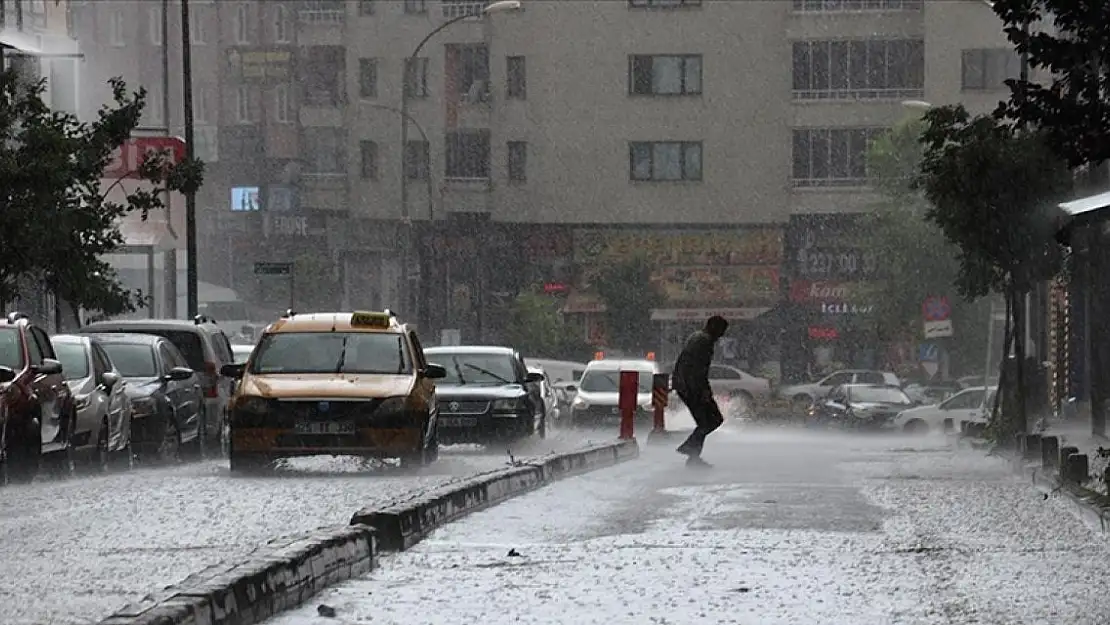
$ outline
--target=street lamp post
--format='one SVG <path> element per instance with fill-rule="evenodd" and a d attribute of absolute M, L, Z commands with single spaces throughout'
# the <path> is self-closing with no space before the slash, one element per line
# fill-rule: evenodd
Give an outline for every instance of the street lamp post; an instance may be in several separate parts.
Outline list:
<path fill-rule="evenodd" d="M 181 0 L 182 73 L 183 85 L 182 96 L 184 107 L 184 135 L 186 160 L 191 162 L 195 157 L 191 49 L 189 0 Z M 199 298 L 198 287 L 196 194 L 191 185 L 185 194 L 185 223 L 186 250 L 187 314 L 189 318 L 194 318 L 198 313 Z"/>
<path fill-rule="evenodd" d="M 428 33 L 405 60 L 402 72 L 401 99 L 399 114 L 401 131 L 400 158 L 400 217 L 403 230 L 401 240 L 402 249 L 401 282 L 403 293 L 403 301 L 406 308 L 411 304 L 410 269 L 410 260 L 412 241 L 412 224 L 408 204 L 407 148 L 408 138 L 408 124 L 411 119 L 408 108 L 410 78 L 415 78 L 415 63 L 425 45 L 436 35 L 454 24 L 476 16 L 467 13 L 448 20 Z M 483 8 L 480 15 L 485 16 L 495 13 L 510 12 L 521 9 L 521 0 L 498 0 L 487 5 Z M 430 170 L 427 178 L 430 184 Z M 427 143 L 426 133 L 423 137 Z"/>

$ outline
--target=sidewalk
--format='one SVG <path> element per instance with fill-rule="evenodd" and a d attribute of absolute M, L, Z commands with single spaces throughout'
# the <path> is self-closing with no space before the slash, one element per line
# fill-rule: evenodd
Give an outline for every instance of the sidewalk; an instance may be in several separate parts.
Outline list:
<path fill-rule="evenodd" d="M 1080 625 L 1105 623 L 1109 614 L 1110 579 L 1105 575 L 1110 550 L 1053 498 L 1045 498 L 1001 461 L 975 451 L 954 449 L 943 439 L 872 437 L 793 431 L 756 431 L 728 426 L 710 438 L 705 457 L 717 466 L 707 472 L 686 470 L 670 448 L 646 447 L 640 461 L 563 482 L 451 524 L 408 552 L 382 559 L 380 571 L 321 594 L 306 606 L 269 621 L 270 625 L 342 623 L 469 625 L 473 623 L 614 624 L 738 623 L 756 625 L 930 625 L 942 623 Z M 317 615 L 321 605 L 336 611 L 334 620 Z"/>
<path fill-rule="evenodd" d="M 1110 457 L 1101 457 L 1098 452 L 1101 447 L 1110 453 L 1110 438 L 1098 436 L 1092 433 L 1089 420 L 1081 419 L 1074 419 L 1069 421 L 1053 421 L 1048 423 L 1046 429 L 1041 432 L 1042 436 L 1056 436 L 1059 441 L 1059 447 L 1072 446 L 1078 448 L 1079 453 L 1088 455 L 1089 467 L 1089 473 L 1093 478 L 1092 486 L 1103 494 L 1107 494 L 1106 486 L 1101 479 L 1106 468 L 1110 463 Z"/>

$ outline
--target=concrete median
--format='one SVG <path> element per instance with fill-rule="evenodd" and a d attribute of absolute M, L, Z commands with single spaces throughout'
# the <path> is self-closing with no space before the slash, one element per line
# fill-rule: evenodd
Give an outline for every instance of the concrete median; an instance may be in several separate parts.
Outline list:
<path fill-rule="evenodd" d="M 463 516 L 533 490 L 553 481 L 607 467 L 639 457 L 639 447 L 635 440 L 622 440 L 588 447 L 575 451 L 555 454 L 522 462 L 515 466 L 477 476 L 472 479 L 431 491 L 419 497 L 384 507 L 367 508 L 356 512 L 351 520 L 351 524 L 368 526 L 375 529 L 380 551 L 401 551 L 410 548 L 436 529 Z"/>
<path fill-rule="evenodd" d="M 99 625 L 253 625 L 291 607 L 299 605 L 330 585 L 365 574 L 376 566 L 377 547 L 374 529 L 363 525 L 350 525 L 270 542 L 244 563 L 228 567 L 212 567 L 137 603 L 128 605 L 103 621 Z"/>

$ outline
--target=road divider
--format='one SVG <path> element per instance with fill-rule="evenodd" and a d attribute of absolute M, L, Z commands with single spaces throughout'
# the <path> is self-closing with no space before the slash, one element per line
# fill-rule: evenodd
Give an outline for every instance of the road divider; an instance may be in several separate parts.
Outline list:
<path fill-rule="evenodd" d="M 407 550 L 436 529 L 466 515 L 533 490 L 553 481 L 603 468 L 638 457 L 639 447 L 634 439 L 625 439 L 614 442 L 590 446 L 576 451 L 555 454 L 523 462 L 508 468 L 479 475 L 467 481 L 448 485 L 391 505 L 360 510 L 351 519 L 352 524 L 372 527 L 376 530 L 379 548 L 382 552 Z"/>
<path fill-rule="evenodd" d="M 139 602 L 127 605 L 98 625 L 255 625 L 282 611 L 301 604 L 330 585 L 363 575 L 375 567 L 378 553 L 374 529 L 363 525 L 350 525 L 307 533 L 296 537 L 271 541 L 243 563 L 225 567 L 212 567 Z"/>

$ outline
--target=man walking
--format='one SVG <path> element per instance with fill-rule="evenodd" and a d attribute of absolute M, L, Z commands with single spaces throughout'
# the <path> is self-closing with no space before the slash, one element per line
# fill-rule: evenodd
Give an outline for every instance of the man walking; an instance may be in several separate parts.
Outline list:
<path fill-rule="evenodd" d="M 706 437 L 723 423 L 724 419 L 712 393 L 709 381 L 709 372 L 716 342 L 724 335 L 729 323 L 721 316 L 713 316 L 707 320 L 705 327 L 689 337 L 674 366 L 672 374 L 672 386 L 690 412 L 696 424 L 695 429 L 685 442 L 677 448 L 678 453 L 688 456 L 687 467 L 707 467 L 711 466 L 700 457 Z"/>

